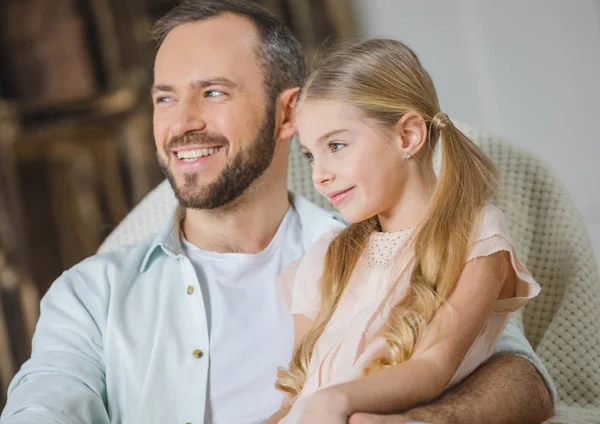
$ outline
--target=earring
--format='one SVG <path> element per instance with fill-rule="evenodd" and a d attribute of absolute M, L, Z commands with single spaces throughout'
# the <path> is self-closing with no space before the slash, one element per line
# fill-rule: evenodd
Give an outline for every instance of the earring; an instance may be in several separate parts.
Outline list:
<path fill-rule="evenodd" d="M 405 159 L 410 159 L 412 156 L 410 153 L 406 153 Z"/>

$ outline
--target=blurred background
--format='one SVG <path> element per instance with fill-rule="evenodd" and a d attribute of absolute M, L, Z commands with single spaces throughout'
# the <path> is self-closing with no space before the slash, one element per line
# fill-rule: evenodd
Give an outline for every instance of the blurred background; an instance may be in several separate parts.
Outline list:
<path fill-rule="evenodd" d="M 151 104 L 149 94 L 154 48 L 147 38 L 151 24 L 179 1 L 175 0 L 0 0 L 0 389 L 0 409 L 4 401 L 6 387 L 18 367 L 29 356 L 31 335 L 37 318 L 39 299 L 62 271 L 95 252 L 102 240 L 140 199 L 163 179 L 156 164 L 151 129 Z M 309 58 L 325 40 L 381 36 L 399 39 L 413 47 L 436 82 L 442 109 L 452 117 L 532 151 L 550 163 L 570 191 L 583 216 L 600 260 L 600 144 L 598 139 L 600 83 L 600 0 L 503 0 L 257 0 L 283 18 L 300 39 Z"/>

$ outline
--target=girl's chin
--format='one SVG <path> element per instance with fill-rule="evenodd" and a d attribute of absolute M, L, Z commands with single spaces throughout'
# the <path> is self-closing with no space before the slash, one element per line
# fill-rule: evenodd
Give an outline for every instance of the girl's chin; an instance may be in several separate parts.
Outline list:
<path fill-rule="evenodd" d="M 368 219 L 372 217 L 372 214 L 364 213 L 364 211 L 348 210 L 351 208 L 339 208 L 338 211 L 342 218 L 346 223 L 351 224 L 357 223 Z"/>

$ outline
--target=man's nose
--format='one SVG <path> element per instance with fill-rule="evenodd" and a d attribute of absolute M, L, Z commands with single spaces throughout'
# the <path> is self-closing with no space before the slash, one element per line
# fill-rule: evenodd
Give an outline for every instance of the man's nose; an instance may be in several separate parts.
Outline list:
<path fill-rule="evenodd" d="M 202 107 L 192 100 L 186 100 L 178 105 L 178 110 L 172 125 L 172 134 L 176 136 L 181 136 L 187 133 L 197 131 L 203 131 L 206 127 L 206 122 Z"/>

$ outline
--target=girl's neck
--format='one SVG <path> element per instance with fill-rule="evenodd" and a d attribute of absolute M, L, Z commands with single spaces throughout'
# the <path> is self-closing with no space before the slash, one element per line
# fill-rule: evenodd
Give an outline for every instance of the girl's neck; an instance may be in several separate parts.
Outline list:
<path fill-rule="evenodd" d="M 387 212 L 378 215 L 382 231 L 387 232 L 393 232 L 418 226 L 426 216 L 428 207 L 436 186 L 437 178 L 432 165 L 422 168 L 411 176 L 406 182 L 401 198 L 392 209 Z"/>

